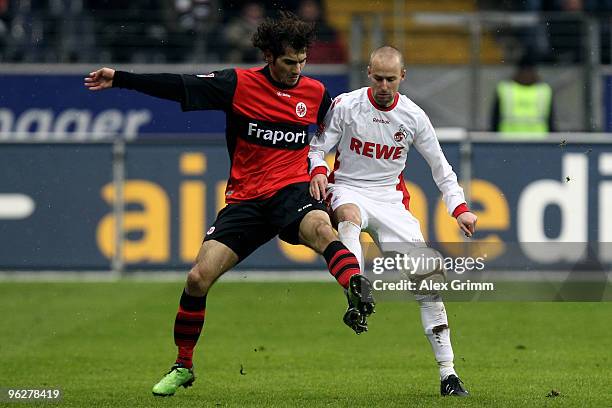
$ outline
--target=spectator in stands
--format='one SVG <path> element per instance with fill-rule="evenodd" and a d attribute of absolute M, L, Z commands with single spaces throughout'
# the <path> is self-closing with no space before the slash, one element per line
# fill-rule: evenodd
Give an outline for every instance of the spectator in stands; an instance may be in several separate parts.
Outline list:
<path fill-rule="evenodd" d="M 315 0 L 302 0 L 297 11 L 297 13 L 302 20 L 315 23 L 317 32 L 317 37 L 309 49 L 308 59 L 310 63 L 342 63 L 346 62 L 346 52 L 335 29 L 326 22 L 319 2 Z"/>
<path fill-rule="evenodd" d="M 218 26 L 221 15 L 218 0 L 164 0 L 171 5 L 167 6 L 169 37 L 170 35 L 168 50 L 170 60 L 174 62 L 186 61 L 195 62 L 213 62 L 218 60 L 217 51 L 210 45 L 219 43 L 221 39 L 217 34 L 219 30 Z"/>
<path fill-rule="evenodd" d="M 552 88 L 540 79 L 536 69 L 536 62 L 533 56 L 526 54 L 519 62 L 516 73 L 512 79 L 501 81 L 497 86 L 494 101 L 491 125 L 492 131 L 501 132 L 504 137 L 521 138 L 545 138 L 548 133 L 555 132 L 553 108 L 553 95 Z"/>
<path fill-rule="evenodd" d="M 83 0 L 47 0 L 47 4 L 40 12 L 43 23 L 45 36 L 49 45 L 45 52 L 45 60 L 51 62 L 65 62 L 90 61 L 94 60 L 96 53 L 95 33 L 88 10 L 84 8 Z"/>
<path fill-rule="evenodd" d="M 8 0 L 0 0 L 0 61 L 4 60 L 6 47 L 8 42 L 10 18 L 9 13 L 9 7 Z"/>
<path fill-rule="evenodd" d="M 581 14 L 584 10 L 583 0 L 557 0 L 553 2 L 553 7 L 552 11 L 567 13 L 562 17 L 554 16 L 546 24 L 550 41 L 550 58 L 552 61 L 565 63 L 578 63 L 583 61 L 584 57 L 584 37 L 586 33 L 583 19 Z"/>
<path fill-rule="evenodd" d="M 524 52 L 531 53 L 538 57 L 545 57 L 549 52 L 550 46 L 545 26 L 538 17 L 536 21 L 525 27 L 522 27 L 518 35 L 519 40 L 523 49 L 527 51 Z M 526 0 L 516 2 L 517 10 L 518 11 L 533 13 L 539 13 L 543 7 L 544 0 Z"/>
<path fill-rule="evenodd" d="M 295 13 L 301 0 L 285 0 L 281 1 L 277 0 L 220 0 L 220 6 L 224 11 L 223 23 L 227 23 L 239 14 L 247 4 L 256 2 L 263 7 L 267 16 L 271 16 L 280 11 L 287 11 Z"/>
<path fill-rule="evenodd" d="M 224 39 L 227 48 L 226 61 L 233 63 L 252 63 L 261 61 L 259 50 L 252 46 L 252 37 L 256 32 L 258 27 L 263 21 L 265 17 L 265 11 L 262 5 L 257 2 L 249 2 L 244 5 L 239 16 L 232 19 L 227 24 L 223 33 Z"/>
<path fill-rule="evenodd" d="M 161 0 L 134 0 L 130 1 L 118 0 L 86 0 L 86 7 L 93 18 L 96 26 L 96 42 L 101 48 L 101 59 L 109 59 L 120 62 L 145 62 L 160 61 L 155 58 L 150 58 L 151 55 L 159 52 L 162 43 L 165 38 L 165 29 L 162 23 L 163 6 Z"/>
<path fill-rule="evenodd" d="M 611 48 L 612 42 L 612 29 L 611 25 L 612 5 L 612 0 L 584 0 L 585 11 L 590 12 L 592 16 L 600 16 L 600 26 L 601 34 L 600 38 L 601 50 L 601 63 L 607 65 L 612 64 Z"/>

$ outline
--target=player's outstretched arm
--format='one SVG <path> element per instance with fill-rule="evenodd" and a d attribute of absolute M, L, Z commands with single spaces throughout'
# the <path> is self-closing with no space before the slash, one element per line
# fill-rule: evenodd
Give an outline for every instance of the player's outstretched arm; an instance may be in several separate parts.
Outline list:
<path fill-rule="evenodd" d="M 116 70 L 109 68 L 102 68 L 98 70 L 90 73 L 85 79 L 84 85 L 89 89 L 93 91 L 104 90 L 110 88 L 118 88 L 134 90 L 151 96 L 183 103 L 185 100 L 185 89 L 181 75 L 160 73 L 158 74 L 137 74 Z M 215 109 L 219 105 L 217 99 L 212 98 L 212 102 L 198 94 L 194 91 L 196 98 L 201 104 L 197 108 L 204 109 Z M 220 110 L 224 107 L 225 99 L 222 98 Z M 206 95 L 206 88 L 200 85 L 200 90 L 204 89 Z M 184 110 L 195 110 L 193 108 Z M 218 91 L 214 96 L 218 95 Z"/>
<path fill-rule="evenodd" d="M 477 220 L 477 216 L 471 212 L 467 211 L 468 212 L 464 212 L 457 216 L 457 222 L 460 228 L 464 233 L 467 237 L 471 237 L 474 233 Z"/>
<path fill-rule="evenodd" d="M 107 89 L 112 87 L 113 83 L 113 79 L 115 74 L 115 70 L 110 68 L 105 67 L 98 70 L 90 73 L 87 77 L 84 78 L 84 83 L 85 87 L 92 91 L 97 91 Z"/>

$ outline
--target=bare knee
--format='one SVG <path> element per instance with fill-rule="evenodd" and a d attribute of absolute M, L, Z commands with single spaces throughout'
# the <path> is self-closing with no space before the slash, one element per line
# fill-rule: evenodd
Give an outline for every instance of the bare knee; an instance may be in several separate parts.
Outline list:
<path fill-rule="evenodd" d="M 332 227 L 328 214 L 322 211 L 312 211 L 305 216 L 300 225 L 300 238 L 301 242 L 319 253 L 323 253 L 324 249 L 333 241 L 338 240 L 337 235 Z"/>
<path fill-rule="evenodd" d="M 336 219 L 338 223 L 347 221 L 352 223 L 359 227 L 361 226 L 361 214 L 359 208 L 354 204 L 343 204 L 336 209 L 334 213 Z"/>
<path fill-rule="evenodd" d="M 239 259 L 237 254 L 230 248 L 224 244 L 214 240 L 204 242 L 198 254 L 195 264 L 187 274 L 186 288 L 189 295 L 196 296 L 203 296 L 207 294 L 210 288 L 221 275 L 238 263 Z"/>
<path fill-rule="evenodd" d="M 337 236 L 332 227 L 330 222 L 326 220 L 317 220 L 315 226 L 315 231 L 316 235 L 319 239 L 321 241 L 321 245 L 327 246 L 331 241 L 337 240 Z"/>
<path fill-rule="evenodd" d="M 210 274 L 207 274 L 203 265 L 198 261 L 190 270 L 187 275 L 187 279 L 186 283 L 187 289 L 188 294 L 195 296 L 203 296 L 207 294 L 214 281 L 210 276 Z"/>
<path fill-rule="evenodd" d="M 314 241 L 315 249 L 322 253 L 323 250 L 333 241 L 337 240 L 338 236 L 332 226 L 330 221 L 328 217 L 317 217 L 312 219 L 311 223 L 311 227 L 314 233 L 312 241 Z"/>

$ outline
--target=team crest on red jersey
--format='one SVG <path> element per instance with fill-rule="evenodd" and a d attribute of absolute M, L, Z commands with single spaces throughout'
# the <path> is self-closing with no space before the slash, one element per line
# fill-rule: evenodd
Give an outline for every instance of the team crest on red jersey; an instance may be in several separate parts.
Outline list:
<path fill-rule="evenodd" d="M 304 102 L 298 102 L 295 109 L 296 115 L 301 118 L 305 116 L 307 112 L 307 108 Z"/>

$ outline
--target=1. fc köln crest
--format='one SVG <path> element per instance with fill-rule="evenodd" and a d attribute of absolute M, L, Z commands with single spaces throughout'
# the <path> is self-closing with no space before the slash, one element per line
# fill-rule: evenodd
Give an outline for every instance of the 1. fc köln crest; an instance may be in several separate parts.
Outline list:
<path fill-rule="evenodd" d="M 295 108 L 295 113 L 296 111 L 297 116 L 301 118 L 305 116 L 307 112 L 307 108 L 304 102 L 298 102 Z"/>
<path fill-rule="evenodd" d="M 398 142 L 402 141 L 406 136 L 407 138 L 407 131 L 403 125 L 404 124 L 400 124 L 399 130 L 394 134 L 394 140 Z"/>

